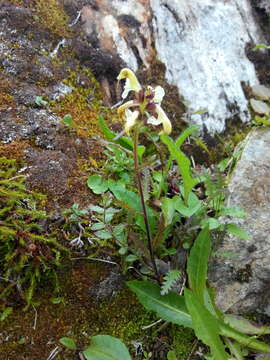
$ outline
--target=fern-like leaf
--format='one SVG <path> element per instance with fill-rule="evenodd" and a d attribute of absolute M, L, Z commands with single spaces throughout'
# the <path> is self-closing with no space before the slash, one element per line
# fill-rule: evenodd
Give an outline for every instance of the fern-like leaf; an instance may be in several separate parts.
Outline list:
<path fill-rule="evenodd" d="M 161 295 L 164 295 L 168 293 L 179 279 L 181 274 L 181 271 L 179 270 L 173 269 L 175 270 L 169 270 L 167 274 L 165 275 L 164 280 L 161 287 Z"/>

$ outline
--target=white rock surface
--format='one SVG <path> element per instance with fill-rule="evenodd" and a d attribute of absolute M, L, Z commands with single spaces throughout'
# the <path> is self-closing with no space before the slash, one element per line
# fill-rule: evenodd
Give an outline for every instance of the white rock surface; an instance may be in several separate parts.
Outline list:
<path fill-rule="evenodd" d="M 250 98 L 250 103 L 252 108 L 255 112 L 259 114 L 266 115 L 270 113 L 270 107 L 264 101 L 258 100 L 252 98 L 251 100 Z"/>
<path fill-rule="evenodd" d="M 246 212 L 250 214 L 247 218 L 234 221 L 251 235 L 252 240 L 242 240 L 234 236 L 226 237 L 221 244 L 217 245 L 217 253 L 231 253 L 231 257 L 214 257 L 210 266 L 209 277 L 210 282 L 217 291 L 217 305 L 225 311 L 230 311 L 238 313 L 265 312 L 270 316 L 270 223 L 269 215 L 270 211 L 270 153 L 269 149 L 270 139 L 270 128 L 260 128 L 252 131 L 248 138 L 240 160 L 233 173 L 229 186 L 228 207 L 241 206 Z"/>
<path fill-rule="evenodd" d="M 245 54 L 245 46 L 250 42 L 257 43 L 264 42 L 261 33 L 253 17 L 249 0 L 150 0 L 153 13 L 153 21 L 154 35 L 158 58 L 166 65 L 166 76 L 168 81 L 178 87 L 180 93 L 190 104 L 190 113 L 194 112 L 200 109 L 207 109 L 208 113 L 202 115 L 192 115 L 191 117 L 194 122 L 201 125 L 205 125 L 210 132 L 220 132 L 224 130 L 226 120 L 236 115 L 244 122 L 248 121 L 250 117 L 248 110 L 248 102 L 242 89 L 241 82 L 244 82 L 252 86 L 258 83 L 253 64 L 247 58 Z"/>

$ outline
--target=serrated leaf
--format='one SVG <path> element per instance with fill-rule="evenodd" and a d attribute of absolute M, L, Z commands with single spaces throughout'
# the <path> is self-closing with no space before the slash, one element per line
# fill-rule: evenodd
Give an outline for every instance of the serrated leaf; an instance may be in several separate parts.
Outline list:
<path fill-rule="evenodd" d="M 99 175 L 93 175 L 88 178 L 87 183 L 88 187 L 96 194 L 101 194 L 107 191 L 108 189 L 108 182 L 105 180 Z"/>
<path fill-rule="evenodd" d="M 175 201 L 174 197 L 173 199 L 165 197 L 161 200 L 161 207 L 165 222 L 165 226 L 167 226 L 171 224 L 174 216 L 175 210 Z"/>
<path fill-rule="evenodd" d="M 185 299 L 187 308 L 192 318 L 192 322 L 195 333 L 198 339 L 199 339 L 205 344 L 209 346 L 211 351 L 211 354 L 215 360 L 229 360 L 230 358 L 228 354 L 225 350 L 225 347 L 220 338 L 219 333 L 219 321 L 208 311 L 194 294 L 189 290 L 185 288 Z"/>
<path fill-rule="evenodd" d="M 210 253 L 211 245 L 209 230 L 207 227 L 200 232 L 195 241 L 190 253 L 188 260 L 187 267 L 187 271 L 190 288 L 192 289 L 194 293 L 197 297 L 199 301 L 203 304 L 204 293 L 206 288 L 207 271 L 208 267 L 208 261 Z"/>
<path fill-rule="evenodd" d="M 250 240 L 251 238 L 251 237 L 246 231 L 235 224 L 227 224 L 226 226 L 226 230 L 227 232 L 240 238 L 246 240 Z"/>
<path fill-rule="evenodd" d="M 78 349 L 77 348 L 75 341 L 71 338 L 65 337 L 62 338 L 58 341 L 63 345 L 69 349 L 74 350 Z"/>
<path fill-rule="evenodd" d="M 184 297 L 177 294 L 178 293 L 170 292 L 169 294 L 162 296 L 160 293 L 161 290 L 159 286 L 151 282 L 147 281 L 129 281 L 127 284 L 130 289 L 137 294 L 139 300 L 146 309 L 149 310 L 155 311 L 158 315 L 160 317 L 166 321 L 172 322 L 172 323 L 192 328 L 191 318 L 188 312 L 185 304 Z"/>
<path fill-rule="evenodd" d="M 161 288 L 161 295 L 165 295 L 166 294 L 170 291 L 175 284 L 178 279 L 179 281 L 180 274 L 181 276 L 181 271 L 176 269 L 174 270 L 169 270 L 167 274 L 164 277 L 164 279 Z"/>
<path fill-rule="evenodd" d="M 98 335 L 91 338 L 91 344 L 83 353 L 84 357 L 88 360 L 131 360 L 130 355 L 126 346 L 118 339 L 108 335 Z"/>

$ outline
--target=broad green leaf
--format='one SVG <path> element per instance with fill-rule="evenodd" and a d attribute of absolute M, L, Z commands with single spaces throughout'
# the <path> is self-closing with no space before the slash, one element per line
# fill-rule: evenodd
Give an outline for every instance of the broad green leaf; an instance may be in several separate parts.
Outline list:
<path fill-rule="evenodd" d="M 219 211 L 218 216 L 230 216 L 236 218 L 243 218 L 248 216 L 249 214 L 240 207 L 234 207 L 230 208 L 224 208 Z"/>
<path fill-rule="evenodd" d="M 182 215 L 187 217 L 191 217 L 193 215 L 199 210 L 201 209 L 201 202 L 195 194 L 191 192 L 189 195 L 187 205 L 183 202 L 180 196 L 176 197 L 175 198 L 175 210 L 176 210 Z"/>
<path fill-rule="evenodd" d="M 136 217 L 136 224 L 141 227 L 141 229 L 145 231 L 145 227 L 144 220 L 142 213 L 141 199 L 140 199 L 139 195 L 132 191 L 120 187 L 118 188 L 111 188 L 111 190 L 116 199 L 124 203 L 125 203 L 138 214 Z M 155 215 L 152 209 L 147 206 L 146 205 L 146 209 L 151 233 L 153 233 L 155 226 L 156 220 Z"/>
<path fill-rule="evenodd" d="M 186 155 L 180 150 L 178 148 L 174 142 L 170 137 L 162 135 L 161 138 L 162 142 L 167 145 L 168 148 L 171 155 L 176 161 L 178 165 L 179 171 L 181 175 L 183 183 L 184 189 L 184 196 L 185 202 L 187 205 L 189 195 L 192 189 L 199 181 L 198 179 L 192 177 L 191 174 L 191 165 L 190 161 Z"/>
<path fill-rule="evenodd" d="M 102 115 L 98 116 L 98 123 L 104 135 L 107 140 L 113 142 L 122 146 L 126 149 L 132 151 L 133 149 L 133 143 L 131 139 L 127 137 L 122 136 L 122 137 L 116 140 L 114 140 L 117 136 L 119 134 L 117 134 L 110 130 L 110 129 L 107 125 Z"/>
<path fill-rule="evenodd" d="M 188 314 L 184 299 L 184 297 L 179 295 L 174 292 L 170 292 L 169 294 L 162 296 L 159 291 L 161 290 L 159 286 L 149 281 L 138 281 L 129 281 L 127 284 L 130 289 L 137 294 L 139 300 L 144 306 L 147 310 L 151 310 L 156 312 L 158 316 L 167 321 L 171 322 L 175 324 L 184 326 L 192 328 L 192 324 L 190 315 Z"/>
<path fill-rule="evenodd" d="M 225 347 L 221 340 L 219 336 L 219 321 L 205 308 L 194 294 L 189 290 L 185 288 L 185 297 L 186 305 L 190 314 L 192 318 L 192 322 L 195 333 L 198 339 L 199 339 L 205 344 L 209 346 L 211 351 L 211 354 L 215 360 L 229 360 L 229 355 L 225 352 Z"/>
<path fill-rule="evenodd" d="M 69 349 L 74 350 L 78 349 L 77 348 L 77 347 L 74 340 L 72 338 L 64 337 L 60 339 L 59 342 L 63 345 Z"/>
<path fill-rule="evenodd" d="M 105 224 L 100 222 L 99 223 L 95 223 L 91 226 L 91 230 L 95 231 L 97 230 L 101 230 L 105 228 Z"/>
<path fill-rule="evenodd" d="M 201 303 L 203 304 L 204 292 L 206 288 L 206 284 L 208 264 L 209 254 L 210 256 L 211 244 L 209 230 L 206 226 L 199 234 L 196 239 L 192 248 L 188 259 L 187 268 L 188 279 L 190 287 Z"/>
<path fill-rule="evenodd" d="M 255 51 L 253 50 L 262 49 L 270 49 L 270 45 L 262 44 L 258 44 L 251 50 Z"/>
<path fill-rule="evenodd" d="M 175 210 L 175 198 L 171 198 L 164 197 L 161 201 L 161 207 L 165 222 L 165 226 L 167 226 L 171 224 L 174 216 Z"/>
<path fill-rule="evenodd" d="M 110 231 L 106 230 L 100 230 L 98 231 L 97 231 L 94 233 L 96 237 L 97 236 L 100 239 L 107 240 L 112 238 L 112 235 Z"/>
<path fill-rule="evenodd" d="M 245 240 L 250 240 L 251 238 L 251 237 L 246 231 L 235 224 L 227 224 L 226 227 L 226 231 L 231 234 L 236 236 Z"/>
<path fill-rule="evenodd" d="M 176 355 L 174 351 L 169 351 L 167 354 L 167 360 L 177 360 L 177 359 Z"/>
<path fill-rule="evenodd" d="M 224 316 L 224 320 L 225 324 L 226 324 L 238 331 L 246 334 L 255 335 L 259 335 L 270 334 L 270 326 L 263 326 L 257 325 L 244 318 L 240 316 L 225 314 Z"/>
<path fill-rule="evenodd" d="M 126 346 L 118 339 L 108 335 L 98 335 L 91 338 L 91 344 L 83 353 L 83 354 L 87 360 L 131 360 L 130 355 Z"/>
<path fill-rule="evenodd" d="M 87 183 L 88 187 L 96 194 L 101 194 L 107 191 L 108 189 L 108 185 L 107 180 L 105 180 L 99 175 L 93 175 L 88 178 Z"/>

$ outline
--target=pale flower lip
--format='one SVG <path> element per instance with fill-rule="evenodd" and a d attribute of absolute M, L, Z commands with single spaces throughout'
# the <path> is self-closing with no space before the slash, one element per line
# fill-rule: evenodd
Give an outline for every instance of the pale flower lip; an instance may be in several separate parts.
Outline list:
<path fill-rule="evenodd" d="M 137 118 L 139 117 L 139 111 L 135 110 L 137 111 L 132 112 L 131 110 L 127 109 L 125 111 L 126 122 L 125 127 L 124 129 L 126 134 L 129 136 L 129 133 L 131 129 L 135 126 Z"/>
<path fill-rule="evenodd" d="M 163 128 L 163 130 L 158 134 L 161 135 L 168 135 L 171 133 L 172 129 L 171 123 L 165 112 L 163 110 L 159 105 L 156 105 L 156 111 L 158 115 L 158 119 L 153 116 L 149 117 L 147 121 L 148 124 L 151 124 L 156 126 L 162 124 Z"/>
<path fill-rule="evenodd" d="M 142 87 L 141 86 L 136 76 L 133 71 L 127 68 L 125 68 L 121 70 L 117 78 L 117 80 L 119 80 L 126 79 L 126 80 L 123 93 L 122 94 L 122 98 L 125 99 L 128 95 L 130 91 L 134 91 L 136 92 L 140 91 Z"/>

